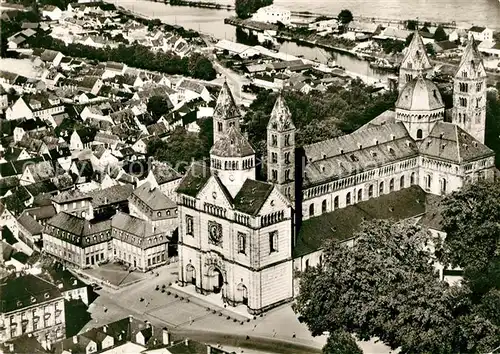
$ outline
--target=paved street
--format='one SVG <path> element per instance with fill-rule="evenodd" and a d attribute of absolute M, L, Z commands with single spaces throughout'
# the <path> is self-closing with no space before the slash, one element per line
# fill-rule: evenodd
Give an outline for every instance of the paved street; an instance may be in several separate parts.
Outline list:
<path fill-rule="evenodd" d="M 168 288 L 168 283 L 174 283 L 177 276 L 177 264 L 172 264 L 155 270 L 159 275 L 116 291 L 104 289 L 99 291 L 100 295 L 89 308 L 92 318 L 86 328 L 104 324 L 131 315 L 142 320 L 148 320 L 154 324 L 161 326 L 167 325 L 174 333 L 207 342 L 218 343 L 232 346 L 250 348 L 279 353 L 318 353 L 326 341 L 325 337 L 315 338 L 311 336 L 306 326 L 298 322 L 297 317 L 288 304 L 272 310 L 255 320 L 250 320 L 239 314 L 215 305 L 203 299 L 203 295 L 196 295 L 184 293 L 174 288 Z M 388 353 L 387 348 L 383 345 L 371 343 L 360 343 L 367 353 Z M 160 291 L 163 284 L 167 285 L 164 292 Z M 158 284 L 159 291 L 154 290 Z M 206 307 L 211 307 L 209 312 Z"/>

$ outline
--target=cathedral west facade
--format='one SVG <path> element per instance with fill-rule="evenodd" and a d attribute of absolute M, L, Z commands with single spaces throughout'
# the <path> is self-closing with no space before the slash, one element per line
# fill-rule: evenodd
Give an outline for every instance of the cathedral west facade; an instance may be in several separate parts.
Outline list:
<path fill-rule="evenodd" d="M 239 129 L 240 114 L 227 84 L 221 90 L 214 113 L 214 141 L 209 160 L 194 163 L 178 187 L 179 219 L 179 283 L 184 286 L 193 286 L 202 294 L 219 293 L 231 305 L 245 304 L 249 312 L 256 314 L 292 299 L 294 295 L 294 270 L 300 262 L 298 253 L 294 252 L 299 238 L 308 238 L 300 230 L 301 223 L 321 222 L 321 216 L 328 215 L 335 218 L 338 212 L 371 200 L 380 200 L 401 191 L 418 188 L 423 194 L 445 195 L 460 188 L 466 183 L 494 177 L 494 152 L 484 145 L 486 74 L 479 54 L 472 40 L 467 46 L 454 79 L 454 106 L 451 111 L 452 122 L 446 122 L 447 113 L 438 88 L 428 77 L 432 70 L 421 37 L 416 33 L 402 62 L 399 81 L 399 97 L 393 110 L 387 111 L 353 133 L 296 149 L 293 119 L 283 98 L 279 96 L 272 111 L 267 128 L 267 181 L 256 181 L 256 153 Z M 308 254 L 321 253 L 319 246 L 300 254 L 301 259 Z M 328 239 L 334 236 L 326 234 L 313 236 Z"/>

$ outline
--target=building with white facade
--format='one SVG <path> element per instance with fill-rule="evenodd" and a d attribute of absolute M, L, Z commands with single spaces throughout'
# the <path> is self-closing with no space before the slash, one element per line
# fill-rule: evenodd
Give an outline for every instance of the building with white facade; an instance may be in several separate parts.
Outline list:
<path fill-rule="evenodd" d="M 284 24 L 290 24 L 291 20 L 291 11 L 289 10 L 272 5 L 264 7 L 257 10 L 257 11 L 252 17 L 253 21 L 269 23 L 276 23 L 280 22 Z"/>
<path fill-rule="evenodd" d="M 283 98 L 278 98 L 272 111 L 267 128 L 267 182 L 256 180 L 256 158 L 254 150 L 240 131 L 239 124 L 241 116 L 227 84 L 223 86 L 214 111 L 214 141 L 209 160 L 194 163 L 178 187 L 179 247 L 179 284 L 193 287 L 202 294 L 219 293 L 231 305 L 246 304 L 250 313 L 261 313 L 294 297 L 294 271 L 321 262 L 322 242 L 327 239 L 347 240 L 355 229 L 342 226 L 372 218 L 416 219 L 427 212 L 427 201 L 430 197 L 446 195 L 471 182 L 494 177 L 494 152 L 483 144 L 485 107 L 480 104 L 485 98 L 482 62 L 473 42 L 469 44 L 455 78 L 454 100 L 460 104 L 453 109 L 454 123 L 445 122 L 445 108 L 439 89 L 424 75 L 432 69 L 419 35 L 415 34 L 400 74 L 401 90 L 394 110 L 387 111 L 353 133 L 297 148 L 293 118 Z M 471 101 L 473 105 L 474 115 L 467 108 Z M 467 81 L 469 86 L 464 90 L 461 85 Z M 468 99 L 465 107 L 461 98 Z"/>

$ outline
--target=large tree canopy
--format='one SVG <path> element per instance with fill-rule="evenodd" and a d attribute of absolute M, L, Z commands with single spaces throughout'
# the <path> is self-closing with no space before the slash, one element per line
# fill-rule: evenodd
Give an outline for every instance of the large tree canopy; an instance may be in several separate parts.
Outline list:
<path fill-rule="evenodd" d="M 344 10 L 341 10 L 337 18 L 338 18 L 339 22 L 344 25 L 347 24 L 353 20 L 353 16 L 351 11 L 347 9 L 342 9 Z"/>
<path fill-rule="evenodd" d="M 466 185 L 462 190 L 455 192 L 443 201 L 443 230 L 447 233 L 442 260 L 454 266 L 466 267 L 471 270 L 483 270 L 500 251 L 500 183 L 483 181 L 483 182 Z"/>
<path fill-rule="evenodd" d="M 324 263 L 301 274 L 299 294 L 293 308 L 299 315 L 299 319 L 307 324 L 313 335 L 320 335 L 326 331 L 335 334 L 344 331 L 364 340 L 377 337 L 393 349 L 399 348 L 401 353 L 464 353 L 487 352 L 499 344 L 499 329 L 474 306 L 469 298 L 470 288 L 450 285 L 439 280 L 432 262 L 433 257 L 426 247 L 432 240 L 431 235 L 410 222 L 394 223 L 390 221 L 377 220 L 364 225 L 352 247 L 329 241 L 324 247 Z M 498 300 L 494 297 L 484 311 L 491 310 Z"/>

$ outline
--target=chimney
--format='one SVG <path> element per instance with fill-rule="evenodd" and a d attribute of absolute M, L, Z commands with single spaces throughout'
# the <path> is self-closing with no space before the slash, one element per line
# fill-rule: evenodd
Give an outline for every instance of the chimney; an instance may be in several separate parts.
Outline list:
<path fill-rule="evenodd" d="M 207 354 L 211 354 L 211 345 L 207 345 Z"/>
<path fill-rule="evenodd" d="M 129 315 L 129 322 L 132 323 L 133 321 L 133 316 L 131 315 Z"/>
<path fill-rule="evenodd" d="M 184 341 L 185 346 L 189 346 L 189 341 L 187 337 Z"/>
<path fill-rule="evenodd" d="M 73 341 L 74 344 L 78 344 L 78 339 L 77 335 L 75 335 L 72 337 Z"/>
<path fill-rule="evenodd" d="M 104 333 L 107 333 L 107 330 L 108 326 L 106 325 L 105 324 L 102 328 Z"/>
<path fill-rule="evenodd" d="M 165 326 L 162 330 L 162 336 L 163 344 L 166 345 L 170 345 L 170 335 L 168 330 Z"/>
<path fill-rule="evenodd" d="M 14 344 L 13 343 L 9 343 L 8 345 L 9 349 L 9 352 L 14 352 Z"/>

